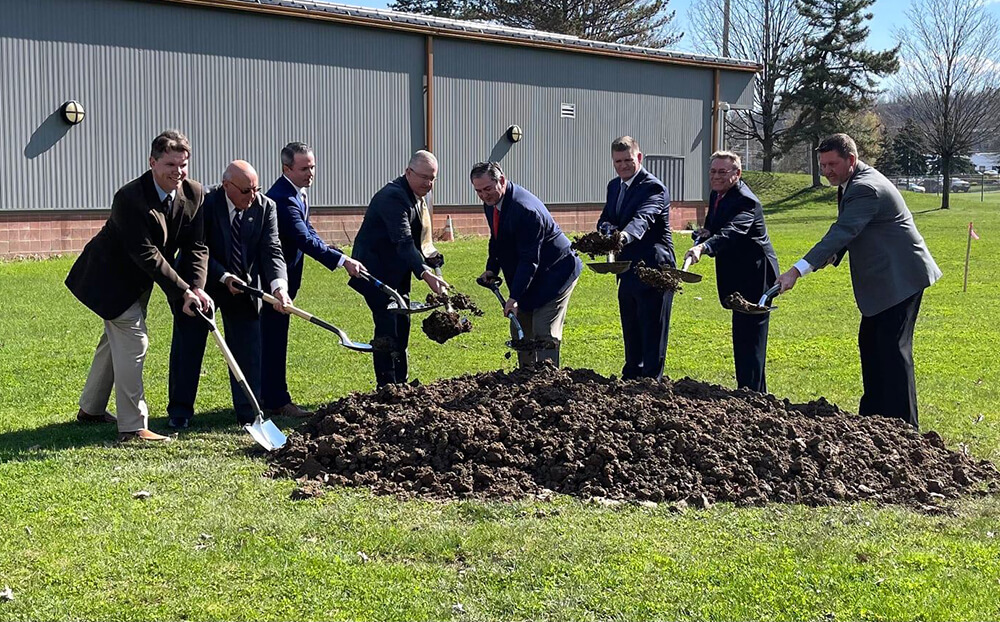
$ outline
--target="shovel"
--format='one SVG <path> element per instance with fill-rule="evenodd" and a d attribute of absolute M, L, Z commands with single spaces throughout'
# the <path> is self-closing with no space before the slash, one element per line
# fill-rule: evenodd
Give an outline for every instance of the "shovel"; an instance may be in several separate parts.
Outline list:
<path fill-rule="evenodd" d="M 592 270 L 600 274 L 620 274 L 628 270 L 631 266 L 631 261 L 615 261 L 615 253 L 608 253 L 607 261 L 603 262 L 593 262 L 585 264 Z"/>
<path fill-rule="evenodd" d="M 362 352 L 372 352 L 373 348 L 370 344 L 356 342 L 350 339 L 345 331 L 314 316 L 303 310 L 290 306 L 289 308 L 291 313 L 327 330 L 334 333 L 339 337 L 341 345 L 351 350 Z M 268 304 L 274 304 L 278 300 L 274 297 L 261 290 L 242 283 L 233 283 L 236 288 L 248 294 L 261 299 Z"/>
<path fill-rule="evenodd" d="M 671 275 L 683 282 L 688 283 L 697 283 L 703 280 L 703 276 L 702 275 L 687 271 L 692 262 L 691 257 L 686 257 L 682 265 L 682 269 L 671 268 L 666 266 L 661 268 L 663 272 Z"/>
<path fill-rule="evenodd" d="M 780 284 L 776 284 L 763 294 L 759 301 L 756 305 L 749 305 L 749 309 L 740 310 L 742 313 L 758 315 L 768 313 L 778 307 L 772 306 L 771 303 L 776 296 L 780 293 Z"/>
<path fill-rule="evenodd" d="M 486 280 L 481 277 L 476 279 L 477 284 L 491 290 L 497 298 L 503 309 L 506 305 L 506 300 L 498 288 L 502 283 L 502 279 L 497 277 L 491 280 Z M 524 341 L 524 335 L 522 327 L 513 312 L 507 315 L 516 331 L 518 340 Z"/>
<path fill-rule="evenodd" d="M 201 311 L 196 309 L 196 313 L 206 321 L 211 328 L 211 332 L 219 348 L 222 352 L 228 366 L 250 403 L 255 413 L 255 420 L 251 423 L 245 424 L 244 427 L 259 445 L 270 451 L 281 448 L 286 443 L 286 437 L 270 419 L 263 419 L 263 414 L 253 392 L 249 386 L 244 375 L 238 365 L 219 331 L 215 321 L 214 314 L 208 315 Z"/>
<path fill-rule="evenodd" d="M 360 272 L 361 277 L 370 282 L 381 291 L 391 298 L 386 310 L 393 313 L 407 315 L 429 311 L 444 305 L 442 303 L 430 304 L 408 301 L 397 291 L 376 278 L 366 271 Z"/>

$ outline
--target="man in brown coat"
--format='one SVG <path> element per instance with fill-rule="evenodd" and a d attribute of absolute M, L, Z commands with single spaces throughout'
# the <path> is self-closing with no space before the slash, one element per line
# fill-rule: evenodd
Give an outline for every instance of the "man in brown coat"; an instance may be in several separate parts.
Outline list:
<path fill-rule="evenodd" d="M 160 286 L 169 300 L 181 302 L 185 314 L 194 315 L 196 309 L 211 309 L 213 300 L 203 291 L 206 279 L 208 252 L 204 239 L 202 213 L 203 189 L 198 182 L 187 180 L 190 145 L 186 137 L 177 131 L 167 130 L 153 140 L 149 161 L 150 170 L 121 188 L 114 197 L 110 217 L 102 229 L 86 246 L 67 277 L 66 284 L 76 297 L 104 320 L 104 329 L 79 404 L 78 420 L 86 423 L 116 420 L 106 410 L 112 386 L 116 389 L 119 442 L 135 439 L 162 441 L 170 439 L 148 430 L 148 410 L 144 396 L 142 372 L 148 341 L 145 319 L 146 307 L 154 282 Z M 175 267 L 171 264 L 179 248 L 184 250 L 180 264 Z"/>

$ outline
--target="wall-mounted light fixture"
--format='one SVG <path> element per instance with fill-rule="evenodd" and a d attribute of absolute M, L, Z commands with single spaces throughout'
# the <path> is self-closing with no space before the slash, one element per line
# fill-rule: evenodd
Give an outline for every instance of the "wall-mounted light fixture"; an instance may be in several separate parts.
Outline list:
<path fill-rule="evenodd" d="M 81 123 L 86 116 L 86 112 L 83 106 L 78 101 L 70 100 L 61 105 L 60 112 L 64 121 L 71 125 L 75 125 Z"/>
<path fill-rule="evenodd" d="M 514 124 L 507 128 L 506 132 L 506 136 L 509 141 L 513 143 L 517 143 L 523 138 L 523 132 L 519 125 Z"/>

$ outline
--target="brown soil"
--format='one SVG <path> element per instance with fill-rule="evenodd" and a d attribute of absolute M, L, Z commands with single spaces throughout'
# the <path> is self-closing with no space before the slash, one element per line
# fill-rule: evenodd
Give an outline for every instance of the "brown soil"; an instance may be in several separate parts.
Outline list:
<path fill-rule="evenodd" d="M 610 236 L 602 234 L 599 232 L 592 232 L 582 236 L 576 237 L 572 243 L 572 249 L 586 254 L 592 258 L 599 255 L 606 255 L 609 253 L 621 253 L 622 247 L 619 236 Z"/>
<path fill-rule="evenodd" d="M 463 293 L 453 291 L 449 294 L 441 294 L 429 293 L 426 298 L 426 303 L 430 305 L 438 304 L 442 304 L 446 305 L 450 303 L 453 309 L 462 310 L 466 310 L 476 316 L 482 316 L 485 314 L 478 306 L 468 295 Z"/>
<path fill-rule="evenodd" d="M 635 266 L 636 274 L 640 281 L 660 291 L 666 292 L 667 291 L 681 292 L 682 288 L 682 281 L 676 276 L 657 268 L 650 268 L 645 266 L 644 262 L 641 262 Z"/>
<path fill-rule="evenodd" d="M 967 494 L 998 491 L 1000 475 L 993 465 L 947 449 L 936 432 L 921 434 L 900 420 L 852 415 L 823 400 L 798 405 L 747 390 L 730 390 L 688 379 L 669 381 L 607 379 L 590 370 L 547 368 L 469 375 L 420 386 L 390 385 L 370 394 L 354 394 L 325 406 L 274 455 L 276 473 L 333 485 L 364 486 L 381 493 L 438 498 L 514 498 L 555 493 L 641 502 L 683 501 L 702 507 L 722 500 L 744 506 L 775 502 L 820 505 L 863 500 L 914 505 L 930 512 L 941 501 Z"/>
<path fill-rule="evenodd" d="M 458 335 L 471 331 L 473 327 L 468 318 L 460 316 L 457 312 L 449 312 L 438 309 L 432 312 L 422 322 L 423 332 L 432 340 L 441 344 Z"/>
<path fill-rule="evenodd" d="M 734 292 L 725 298 L 722 305 L 726 308 L 741 312 L 759 311 L 766 308 L 758 304 L 745 300 L 739 292 Z"/>

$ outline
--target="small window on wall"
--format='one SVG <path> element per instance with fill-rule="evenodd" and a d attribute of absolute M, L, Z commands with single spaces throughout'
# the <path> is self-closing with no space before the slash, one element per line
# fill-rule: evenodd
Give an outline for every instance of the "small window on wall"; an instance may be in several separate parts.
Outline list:
<path fill-rule="evenodd" d="M 560 103 L 560 117 L 573 119 L 576 115 L 576 108 L 575 104 L 569 103 Z"/>

